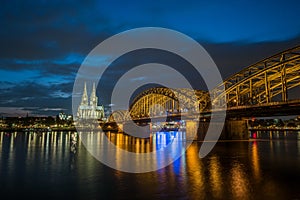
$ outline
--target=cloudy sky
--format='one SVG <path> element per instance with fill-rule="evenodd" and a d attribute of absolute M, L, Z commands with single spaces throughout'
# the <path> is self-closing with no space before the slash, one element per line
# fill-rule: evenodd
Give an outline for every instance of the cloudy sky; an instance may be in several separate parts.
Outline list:
<path fill-rule="evenodd" d="M 107 1 L 49 0 L 31 1 L 3 0 L 0 7 L 0 75 L 0 116 L 24 116 L 27 112 L 31 115 L 55 115 L 59 112 L 71 113 L 73 83 L 78 69 L 88 53 L 103 40 L 119 32 L 138 27 L 162 27 L 177 30 L 191 37 L 204 46 L 216 63 L 223 77 L 227 77 L 245 67 L 273 54 L 300 44 L 300 2 L 296 0 L 277 1 L 273 0 L 266 1 L 256 0 L 251 1 L 241 0 L 223 1 L 219 0 L 201 1 L 175 1 L 171 0 L 159 1 Z M 160 61 L 170 65 L 182 66 L 185 62 L 177 61 L 169 62 L 161 52 L 136 53 L 139 55 L 130 55 L 115 62 L 110 71 L 106 73 L 106 79 L 101 84 L 102 90 L 97 89 L 100 104 L 109 105 L 109 92 L 118 78 L 131 66 L 152 61 Z M 146 56 L 152 55 L 150 59 Z"/>

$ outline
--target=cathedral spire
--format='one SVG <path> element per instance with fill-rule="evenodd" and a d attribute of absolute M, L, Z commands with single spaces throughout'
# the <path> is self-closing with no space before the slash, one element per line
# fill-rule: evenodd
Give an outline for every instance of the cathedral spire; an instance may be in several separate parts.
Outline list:
<path fill-rule="evenodd" d="M 87 92 L 86 81 L 84 84 L 84 89 L 82 97 L 81 105 L 86 105 L 87 107 L 88 103 L 88 97 Z"/>
<path fill-rule="evenodd" d="M 93 83 L 93 86 L 92 91 L 90 97 L 90 106 L 95 106 L 96 108 L 98 101 L 96 94 L 96 90 L 95 83 Z"/>

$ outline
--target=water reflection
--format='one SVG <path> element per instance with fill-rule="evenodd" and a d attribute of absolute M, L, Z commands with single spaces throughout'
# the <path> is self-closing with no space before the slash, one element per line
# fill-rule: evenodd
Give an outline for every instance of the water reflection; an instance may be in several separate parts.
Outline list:
<path fill-rule="evenodd" d="M 236 142 L 219 142 L 207 157 L 200 159 L 198 155 L 202 142 L 194 142 L 183 156 L 167 167 L 157 171 L 143 174 L 129 174 L 111 169 L 101 164 L 89 154 L 81 143 L 76 132 L 58 132 L 24 133 L 14 132 L 10 133 L 0 132 L 0 177 L 1 191 L 13 191 L 17 190 L 29 197 L 38 191 L 44 195 L 51 195 L 56 197 L 64 193 L 67 197 L 71 195 L 73 199 L 119 198 L 143 198 L 152 199 L 159 198 L 182 199 L 270 199 L 283 199 L 300 198 L 299 188 L 300 168 L 300 147 L 299 140 L 252 141 Z M 112 133 L 101 133 L 96 132 L 87 134 L 88 144 L 100 143 L 106 136 L 113 143 L 127 151 L 143 153 L 150 152 L 163 148 L 170 143 L 175 153 L 183 144 L 179 142 L 173 142 L 174 138 L 181 139 L 186 137 L 185 132 L 154 133 L 147 139 L 135 138 L 127 135 Z M 157 154 L 157 162 L 164 158 Z M 122 162 L 121 158 L 116 162 Z"/>
<path fill-rule="evenodd" d="M 231 191 L 234 199 L 248 199 L 251 197 L 249 191 L 249 190 L 251 186 L 249 183 L 247 176 L 247 175 L 243 169 L 243 166 L 239 163 L 235 162 L 234 164 L 233 162 L 233 166 L 231 170 Z"/>
<path fill-rule="evenodd" d="M 300 135 L 298 131 L 290 130 L 264 130 L 262 131 L 251 131 L 250 136 L 252 138 L 257 139 L 261 139 L 280 140 L 284 139 L 291 140 L 289 139 L 296 140 L 300 138 Z"/>
<path fill-rule="evenodd" d="M 193 195 L 191 196 L 200 198 L 205 198 L 206 193 L 205 190 L 206 183 L 205 176 L 205 167 L 204 167 L 201 159 L 199 159 L 199 149 L 197 145 L 191 145 L 186 153 L 186 157 L 187 163 L 186 161 L 187 167 L 187 171 L 185 171 L 189 187 L 189 189 Z"/>
<path fill-rule="evenodd" d="M 214 197 L 218 199 L 222 198 L 223 194 L 223 188 L 224 186 L 221 175 L 221 168 L 219 160 L 219 158 L 215 155 L 211 157 L 209 165 L 210 179 L 210 184 L 212 189 L 212 193 Z"/>
<path fill-rule="evenodd" d="M 260 181 L 261 176 L 260 171 L 259 154 L 258 150 L 258 146 L 257 141 L 253 141 L 251 144 L 251 149 L 250 147 L 251 151 L 252 163 L 253 172 L 255 180 Z"/>

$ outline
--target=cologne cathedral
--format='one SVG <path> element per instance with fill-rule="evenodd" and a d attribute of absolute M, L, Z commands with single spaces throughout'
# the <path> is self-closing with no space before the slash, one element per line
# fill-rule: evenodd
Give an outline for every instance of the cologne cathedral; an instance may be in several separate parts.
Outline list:
<path fill-rule="evenodd" d="M 104 114 L 104 108 L 101 104 L 101 106 L 98 105 L 98 97 L 96 96 L 96 92 L 95 83 L 93 83 L 92 94 L 91 92 L 90 99 L 88 99 L 86 83 L 84 85 L 84 89 L 81 102 L 78 108 L 77 117 L 79 119 L 101 119 L 105 117 Z"/>

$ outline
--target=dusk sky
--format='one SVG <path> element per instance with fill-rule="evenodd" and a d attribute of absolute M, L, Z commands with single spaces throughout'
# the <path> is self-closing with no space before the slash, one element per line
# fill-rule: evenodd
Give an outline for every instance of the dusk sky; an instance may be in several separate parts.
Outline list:
<path fill-rule="evenodd" d="M 227 1 L 216 0 L 202 1 L 103 1 L 78 1 L 74 0 L 64 1 L 53 0 L 29 1 L 3 0 L 0 7 L 0 22 L 1 26 L 0 35 L 0 89 L 0 116 L 25 116 L 27 112 L 31 115 L 55 115 L 61 112 L 71 113 L 73 83 L 80 64 L 90 51 L 103 40 L 119 32 L 138 27 L 163 27 L 179 31 L 191 37 L 204 46 L 216 63 L 224 78 L 229 76 L 247 66 L 276 53 L 295 46 L 300 45 L 300 1 L 294 0 L 278 1 L 274 0 L 264 1 L 253 0 Z M 128 66 L 135 65 L 137 61 L 133 58 L 140 58 L 146 63 L 145 55 L 134 57 L 130 55 L 115 64 L 102 85 L 106 90 L 110 90 L 114 80 L 127 70 Z M 107 106 L 109 103 L 107 99 L 108 94 L 98 93 L 99 103 Z"/>

